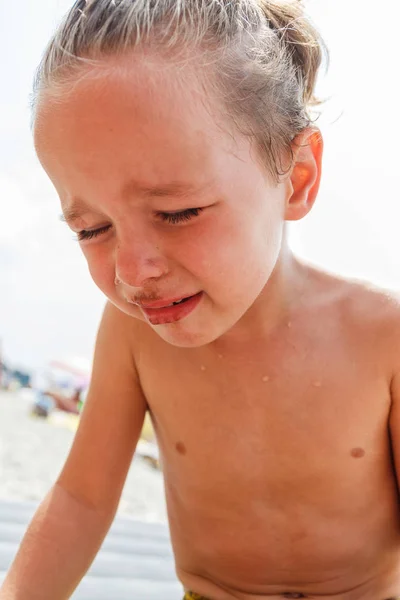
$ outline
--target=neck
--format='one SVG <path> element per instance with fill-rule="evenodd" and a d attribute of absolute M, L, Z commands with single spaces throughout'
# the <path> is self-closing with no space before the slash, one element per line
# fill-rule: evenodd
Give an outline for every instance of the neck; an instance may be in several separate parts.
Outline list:
<path fill-rule="evenodd" d="M 251 342 L 264 340 L 268 339 L 273 331 L 282 326 L 287 327 L 290 322 L 295 308 L 298 303 L 299 295 L 304 291 L 306 276 L 306 267 L 294 256 L 285 242 L 282 248 L 274 269 L 268 281 L 254 303 L 236 325 L 219 339 L 214 342 L 222 351 L 222 346 L 228 346 L 233 343 L 242 345 Z"/>

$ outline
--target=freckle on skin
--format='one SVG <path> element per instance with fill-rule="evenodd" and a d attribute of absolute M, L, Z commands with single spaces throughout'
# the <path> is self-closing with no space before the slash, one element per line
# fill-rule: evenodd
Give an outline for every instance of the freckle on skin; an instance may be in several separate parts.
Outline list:
<path fill-rule="evenodd" d="M 182 455 L 185 455 L 187 450 L 186 449 L 185 445 L 181 442 L 177 442 L 175 447 L 176 447 L 177 452 Z"/>
<path fill-rule="evenodd" d="M 206 369 L 207 368 L 203 365 L 201 365 L 201 371 L 205 371 Z"/>
<path fill-rule="evenodd" d="M 270 378 L 268 377 L 270 376 L 264 376 L 262 379 L 263 382 L 268 382 Z"/>
<path fill-rule="evenodd" d="M 351 456 L 355 458 L 361 458 L 365 456 L 365 450 L 361 448 L 357 447 L 358 448 L 353 448 L 351 451 Z"/>

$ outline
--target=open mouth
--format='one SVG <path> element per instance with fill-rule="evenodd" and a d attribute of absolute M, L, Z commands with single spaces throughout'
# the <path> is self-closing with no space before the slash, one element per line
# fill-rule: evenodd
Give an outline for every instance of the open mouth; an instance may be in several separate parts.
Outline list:
<path fill-rule="evenodd" d="M 169 305 L 167 306 L 172 306 L 176 305 L 181 304 L 187 301 L 191 298 L 193 297 L 191 296 L 189 297 L 187 297 L 180 300 Z"/>
<path fill-rule="evenodd" d="M 160 306 L 157 307 L 141 306 L 141 310 L 146 316 L 150 323 L 157 325 L 177 322 L 190 314 L 198 305 L 203 295 L 203 291 L 199 293 L 173 302 L 168 305 Z"/>

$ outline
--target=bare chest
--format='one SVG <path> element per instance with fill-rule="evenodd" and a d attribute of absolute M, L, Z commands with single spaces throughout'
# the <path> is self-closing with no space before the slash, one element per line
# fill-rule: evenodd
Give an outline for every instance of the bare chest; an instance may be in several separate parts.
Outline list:
<path fill-rule="evenodd" d="M 257 581 L 263 584 L 282 583 L 275 578 L 283 563 L 293 573 L 293 586 L 305 581 L 316 564 L 327 577 L 338 576 L 332 565 L 342 569 L 357 551 L 364 569 L 366 559 L 360 548 L 367 548 L 366 539 L 375 539 L 377 549 L 382 549 L 390 536 L 392 518 L 396 510 L 396 496 L 387 426 L 390 407 L 390 398 L 387 381 L 370 354 L 361 352 L 357 355 L 340 343 L 317 346 L 276 344 L 273 352 L 238 353 L 231 355 L 178 351 L 158 356 L 153 350 L 151 363 L 141 362 L 140 378 L 153 418 L 161 451 L 174 547 L 180 563 L 208 565 L 217 575 L 237 573 L 238 581 Z M 235 542 L 240 538 L 240 554 Z M 203 556 L 198 548 L 208 548 Z M 187 551 L 194 544 L 197 551 Z"/>
<path fill-rule="evenodd" d="M 293 343 L 276 344 L 271 351 L 225 355 L 218 352 L 201 352 L 178 349 L 165 355 L 152 352 L 152 361 L 141 363 L 141 382 L 150 407 L 167 470 L 181 471 L 184 477 L 195 469 L 199 485 L 223 479 L 256 485 L 281 486 L 290 480 L 292 486 L 301 486 L 312 478 L 319 480 L 321 473 L 332 469 L 343 475 L 343 469 L 360 469 L 360 458 L 365 464 L 388 452 L 387 421 L 390 402 L 387 383 L 379 371 L 379 367 L 368 354 L 361 353 L 356 357 L 339 344 L 326 347 L 297 346 Z"/>

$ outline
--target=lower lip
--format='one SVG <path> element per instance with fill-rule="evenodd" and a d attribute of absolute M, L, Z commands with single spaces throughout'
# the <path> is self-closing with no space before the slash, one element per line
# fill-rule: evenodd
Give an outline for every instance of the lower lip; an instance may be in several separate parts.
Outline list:
<path fill-rule="evenodd" d="M 142 312 L 144 313 L 150 323 L 154 325 L 158 325 L 177 322 L 190 314 L 198 305 L 203 295 L 203 291 L 191 297 L 183 303 L 167 307 L 159 308 L 147 308 L 141 307 Z"/>

